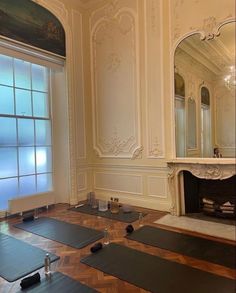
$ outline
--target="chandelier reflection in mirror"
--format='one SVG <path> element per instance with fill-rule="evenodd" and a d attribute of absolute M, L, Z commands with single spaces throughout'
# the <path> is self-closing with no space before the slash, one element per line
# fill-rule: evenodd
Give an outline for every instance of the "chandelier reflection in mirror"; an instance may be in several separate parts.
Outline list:
<path fill-rule="evenodd" d="M 230 66 L 230 72 L 227 76 L 226 75 L 224 79 L 225 85 L 229 90 L 234 89 L 235 91 L 236 85 L 236 70 L 235 66 Z"/>

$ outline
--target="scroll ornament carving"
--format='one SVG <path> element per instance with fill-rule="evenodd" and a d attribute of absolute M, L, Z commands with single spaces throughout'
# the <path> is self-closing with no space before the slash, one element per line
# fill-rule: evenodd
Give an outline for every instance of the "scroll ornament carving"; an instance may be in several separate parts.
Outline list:
<path fill-rule="evenodd" d="M 160 150 L 160 142 L 159 144 L 156 136 L 152 147 L 149 151 L 149 156 L 156 157 L 162 156 L 163 154 L 162 150 Z"/>
<path fill-rule="evenodd" d="M 223 168 L 221 165 L 210 165 L 207 164 L 203 165 L 194 165 L 190 166 L 189 171 L 195 176 L 199 178 L 206 179 L 226 179 L 231 177 L 236 174 L 235 165 L 231 165 L 225 166 L 224 164 Z"/>
<path fill-rule="evenodd" d="M 138 148 L 138 150 L 137 148 L 133 154 L 132 159 L 141 159 L 142 158 L 142 154 L 143 148 L 142 146 Z"/>
<path fill-rule="evenodd" d="M 115 72 L 119 69 L 121 62 L 121 57 L 116 53 L 114 52 L 112 53 L 108 56 L 107 67 L 108 70 L 114 73 Z"/>
<path fill-rule="evenodd" d="M 129 149 L 132 144 L 135 140 L 134 136 L 131 136 L 125 140 L 119 137 L 117 133 L 117 131 L 115 131 L 113 135 L 108 139 L 103 139 L 102 142 L 103 153 L 111 154 L 112 155 L 117 156 L 121 153 L 124 153 L 127 148 Z"/>
<path fill-rule="evenodd" d="M 215 17 L 212 16 L 203 20 L 203 27 L 199 30 L 203 31 L 201 38 L 202 40 L 207 39 L 205 40 L 210 40 L 219 35 L 219 29 L 216 27 L 219 25 Z"/>
<path fill-rule="evenodd" d="M 173 196 L 175 193 L 175 180 L 177 180 L 177 178 L 176 171 L 177 171 L 175 167 L 171 166 L 168 175 L 168 184 L 170 191 L 171 196 L 172 194 L 171 201 L 171 206 L 169 212 L 170 210 L 171 215 L 177 215 L 176 198 L 177 197 Z"/>

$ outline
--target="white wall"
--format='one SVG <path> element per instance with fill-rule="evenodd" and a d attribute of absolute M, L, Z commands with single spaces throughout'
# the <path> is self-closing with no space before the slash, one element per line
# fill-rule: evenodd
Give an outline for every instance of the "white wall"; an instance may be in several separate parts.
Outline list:
<path fill-rule="evenodd" d="M 234 0 L 180 0 L 92 0 L 88 1 L 64 0 L 51 1 L 40 0 L 36 1 L 42 4 L 57 15 L 64 25 L 66 31 L 67 49 L 67 74 L 69 107 L 70 177 L 71 196 L 69 201 L 73 203 L 85 197 L 87 192 L 94 189 L 98 197 L 109 197 L 115 194 L 124 202 L 161 210 L 170 210 L 171 200 L 168 189 L 168 174 L 167 161 L 173 158 L 175 153 L 174 138 L 173 61 L 174 50 L 179 41 L 191 32 L 201 30 L 207 34 L 212 32 L 215 26 L 226 19 L 234 16 Z"/>

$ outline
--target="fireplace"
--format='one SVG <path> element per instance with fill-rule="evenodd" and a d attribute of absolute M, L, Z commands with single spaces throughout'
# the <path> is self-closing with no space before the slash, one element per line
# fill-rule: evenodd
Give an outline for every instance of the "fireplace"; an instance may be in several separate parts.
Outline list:
<path fill-rule="evenodd" d="M 198 178 L 188 171 L 183 171 L 183 176 L 185 212 L 186 215 L 190 213 L 202 213 L 206 215 L 211 216 L 225 218 L 235 218 L 236 214 L 236 175 L 226 179 L 221 180 L 219 179 L 206 179 Z"/>
<path fill-rule="evenodd" d="M 169 188 L 172 202 L 170 211 L 172 215 L 181 216 L 190 213 L 197 213 L 203 211 L 214 216 L 235 217 L 236 180 L 236 170 L 235 159 L 216 159 L 212 158 L 208 159 L 191 158 L 186 158 L 182 159 L 177 159 L 167 162 L 170 169 L 169 176 Z M 231 210 L 233 207 L 233 212 L 225 212 L 222 216 L 222 211 Z"/>

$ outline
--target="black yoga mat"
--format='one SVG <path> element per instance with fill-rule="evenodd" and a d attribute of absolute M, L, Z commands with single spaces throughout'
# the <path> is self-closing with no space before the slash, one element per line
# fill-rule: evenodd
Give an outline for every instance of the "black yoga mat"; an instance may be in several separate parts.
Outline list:
<path fill-rule="evenodd" d="M 27 275 L 44 266 L 44 259 L 47 252 L 41 249 L 26 243 L 13 237 L 7 235 L 0 232 L 0 276 L 10 282 L 12 282 Z M 49 253 L 52 262 L 60 258 L 55 255 Z"/>
<path fill-rule="evenodd" d="M 150 226 L 144 226 L 130 234 L 126 236 L 129 239 L 133 240 L 149 245 L 172 251 L 181 254 L 213 263 L 221 265 L 227 267 L 231 268 L 235 268 L 236 262 L 236 246 L 202 238 L 185 234 L 175 232 Z"/>
<path fill-rule="evenodd" d="M 121 209 L 120 209 L 119 213 L 115 214 L 113 214 L 108 210 L 103 212 L 98 210 L 99 209 L 94 209 L 90 206 L 86 204 L 84 205 L 76 208 L 74 207 L 69 209 L 69 210 L 98 216 L 111 219 L 114 220 L 127 223 L 131 223 L 139 219 L 139 212 L 135 211 L 133 211 L 126 213 Z M 147 215 L 143 213 L 142 213 L 143 216 Z"/>
<path fill-rule="evenodd" d="M 72 224 L 54 219 L 45 217 L 43 217 L 29 222 L 25 222 L 14 225 L 16 227 L 38 235 L 70 246 L 79 249 L 85 246 L 94 242 L 103 237 L 103 232 L 93 229 L 74 224 Z"/>
<path fill-rule="evenodd" d="M 125 281 L 149 291 L 156 293 L 207 293 L 211 292 L 218 293 L 235 293 L 235 280 L 229 279 L 206 272 L 181 264 L 163 259 L 146 253 L 113 243 L 111 243 L 99 251 L 88 256 L 81 260 L 81 262 Z"/>
<path fill-rule="evenodd" d="M 17 293 L 23 292 L 36 293 L 67 293 L 65 292 L 72 293 L 94 293 L 99 292 L 83 284 L 78 281 L 74 280 L 67 276 L 59 272 L 56 272 L 52 274 L 50 278 L 45 278 L 41 279 L 41 282 L 34 285 L 26 289 L 18 291 Z"/>

